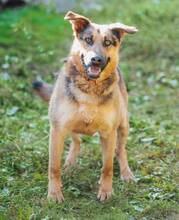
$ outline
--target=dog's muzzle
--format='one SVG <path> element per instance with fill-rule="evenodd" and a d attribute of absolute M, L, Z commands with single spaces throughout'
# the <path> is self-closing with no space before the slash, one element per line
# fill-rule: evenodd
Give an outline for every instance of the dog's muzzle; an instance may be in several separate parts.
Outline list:
<path fill-rule="evenodd" d="M 84 60 L 84 56 L 82 53 L 81 57 L 81 61 L 85 71 L 85 73 L 88 79 L 92 80 L 96 79 L 100 77 L 100 73 L 104 70 L 110 61 L 110 60 L 109 56 L 106 61 L 100 60 L 102 58 L 98 57 L 94 57 L 92 58 L 90 63 L 87 65 L 86 65 Z"/>

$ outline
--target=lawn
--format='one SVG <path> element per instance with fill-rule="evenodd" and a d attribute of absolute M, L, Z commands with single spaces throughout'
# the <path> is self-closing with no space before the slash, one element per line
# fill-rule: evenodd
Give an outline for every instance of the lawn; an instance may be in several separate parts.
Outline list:
<path fill-rule="evenodd" d="M 115 160 L 113 184 L 114 193 L 112 198 L 106 202 L 101 204 L 96 200 L 101 164 L 101 157 L 99 141 L 98 137 L 83 136 L 80 154 L 77 165 L 67 174 L 63 174 L 63 190 L 66 201 L 62 204 L 49 203 L 46 198 L 47 194 L 48 137 L 49 124 L 47 114 L 48 109 L 46 104 L 40 101 L 32 92 L 31 83 L 38 75 L 48 82 L 54 82 L 53 73 L 59 70 L 62 65 L 60 60 L 68 55 L 73 34 L 69 23 L 63 20 L 64 14 L 56 14 L 53 9 L 36 6 L 28 6 L 14 10 L 7 10 L 0 13 L 0 113 L 1 117 L 0 124 L 0 219 L 7 220 L 41 219 L 46 220 L 64 219 L 117 220 L 125 219 L 136 220 L 152 220 L 165 219 L 174 220 L 179 219 L 179 179 L 178 175 L 179 165 L 179 151 L 177 146 L 179 119 L 179 37 L 179 14 L 177 8 L 179 8 L 179 0 L 157 0 L 113 0 L 113 2 L 98 0 L 103 5 L 100 11 L 94 10 L 84 11 L 78 8 L 73 10 L 84 14 L 96 22 L 107 23 L 118 21 L 131 25 L 135 25 L 140 31 L 134 36 L 126 36 L 121 49 L 120 66 L 128 88 L 129 94 L 130 133 L 127 146 L 130 165 L 136 177 L 136 182 L 130 183 L 124 183 L 120 180 L 118 165 Z M 68 138 L 64 141 L 66 146 L 63 161 L 66 156 L 70 140 Z"/>

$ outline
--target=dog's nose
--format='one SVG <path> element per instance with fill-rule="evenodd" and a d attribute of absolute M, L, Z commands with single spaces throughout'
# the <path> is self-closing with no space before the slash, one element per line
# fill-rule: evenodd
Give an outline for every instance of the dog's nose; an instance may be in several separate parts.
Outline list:
<path fill-rule="evenodd" d="M 100 65 L 102 62 L 102 57 L 100 56 L 94 56 L 96 57 L 92 57 L 91 60 L 92 64 L 96 65 Z"/>

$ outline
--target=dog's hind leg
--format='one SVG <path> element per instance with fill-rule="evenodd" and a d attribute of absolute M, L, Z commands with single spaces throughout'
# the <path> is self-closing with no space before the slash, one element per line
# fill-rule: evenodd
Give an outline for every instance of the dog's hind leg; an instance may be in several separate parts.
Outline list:
<path fill-rule="evenodd" d="M 71 138 L 72 136 L 72 141 L 70 145 L 70 147 L 65 163 L 64 168 L 65 166 L 65 170 L 68 170 L 68 168 L 74 165 L 76 161 L 76 157 L 77 157 L 80 150 L 80 138 L 79 134 L 72 133 Z"/>
<path fill-rule="evenodd" d="M 125 126 L 120 126 L 117 131 L 117 139 L 116 156 L 117 157 L 120 167 L 120 171 L 121 179 L 125 181 L 129 182 L 129 181 L 134 179 L 134 177 L 130 169 L 128 164 L 127 155 L 125 147 L 128 135 L 128 124 L 127 122 Z"/>

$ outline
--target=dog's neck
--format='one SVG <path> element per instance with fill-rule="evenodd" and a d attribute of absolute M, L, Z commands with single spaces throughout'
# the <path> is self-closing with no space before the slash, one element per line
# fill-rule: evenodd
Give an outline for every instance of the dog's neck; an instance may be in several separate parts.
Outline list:
<path fill-rule="evenodd" d="M 66 90 L 69 97 L 78 102 L 78 98 L 83 97 L 81 96 L 85 97 L 86 101 L 94 99 L 99 101 L 96 102 L 102 103 L 107 101 L 113 94 L 113 92 L 114 88 L 118 81 L 118 75 L 116 69 L 108 75 L 108 77 L 103 80 L 92 80 L 88 79 L 82 66 L 79 58 L 78 60 L 77 57 L 71 56 L 68 60 L 66 64 Z"/>

